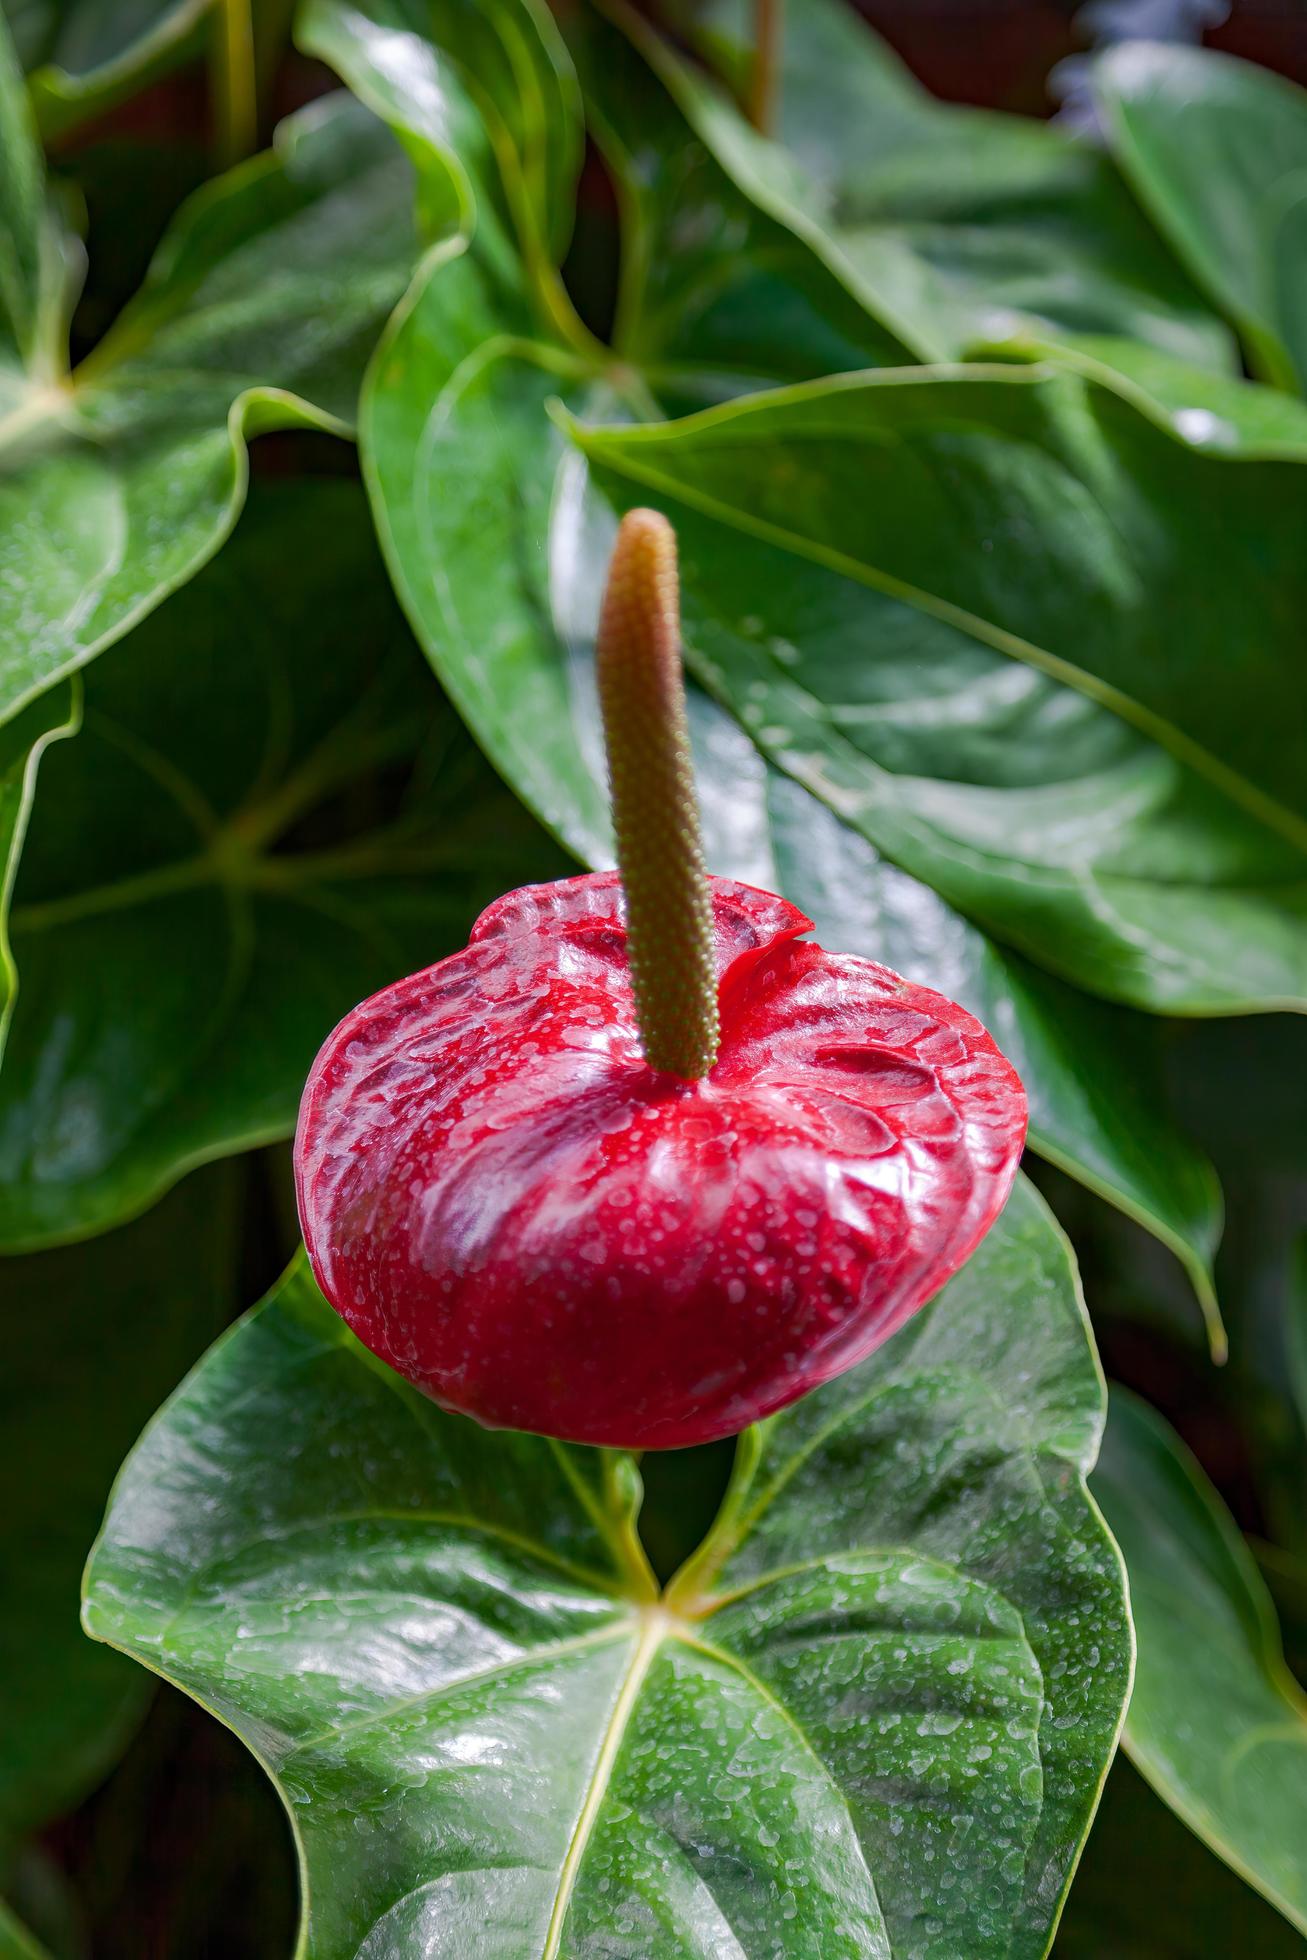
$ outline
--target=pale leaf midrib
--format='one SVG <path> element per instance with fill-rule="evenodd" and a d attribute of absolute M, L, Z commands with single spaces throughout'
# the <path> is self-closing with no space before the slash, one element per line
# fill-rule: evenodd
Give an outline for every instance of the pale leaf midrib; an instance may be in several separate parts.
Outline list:
<path fill-rule="evenodd" d="M 564 1928 L 580 1868 L 611 1780 L 613 1769 L 635 1705 L 656 1654 L 673 1629 L 672 1619 L 661 1609 L 646 1609 L 640 1634 L 608 1720 L 580 1810 L 565 1854 L 540 1960 L 558 1960 Z"/>

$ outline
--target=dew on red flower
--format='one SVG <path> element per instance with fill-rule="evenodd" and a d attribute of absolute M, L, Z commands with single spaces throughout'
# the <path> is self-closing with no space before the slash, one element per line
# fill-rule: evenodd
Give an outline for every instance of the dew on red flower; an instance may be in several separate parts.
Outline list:
<path fill-rule="evenodd" d="M 810 922 L 778 896 L 711 879 L 722 1042 L 713 1068 L 695 1083 L 655 1071 L 644 1061 L 627 966 L 621 880 L 602 873 L 510 894 L 481 917 L 466 950 L 364 1002 L 327 1041 L 307 1084 L 296 1143 L 297 1184 L 306 1242 L 321 1288 L 365 1344 L 439 1402 L 489 1424 L 626 1447 L 680 1447 L 735 1432 L 861 1360 L 941 1287 L 991 1224 L 1008 1193 L 1025 1133 L 1025 1098 L 1015 1073 L 977 1022 L 959 1006 L 868 961 L 828 953 L 801 938 Z"/>

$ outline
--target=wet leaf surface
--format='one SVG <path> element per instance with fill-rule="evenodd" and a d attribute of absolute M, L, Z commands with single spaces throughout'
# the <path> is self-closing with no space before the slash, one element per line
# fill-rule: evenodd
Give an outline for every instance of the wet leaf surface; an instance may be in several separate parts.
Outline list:
<path fill-rule="evenodd" d="M 1119 1565 L 1082 1485 L 1098 1439 L 1102 1393 L 1065 1242 L 1024 1185 L 978 1254 L 931 1308 L 867 1364 L 746 1437 L 722 1514 L 699 1554 L 659 1599 L 634 1539 L 635 1471 L 628 1459 L 481 1429 L 435 1410 L 357 1345 L 297 1265 L 268 1304 L 225 1338 L 167 1406 L 126 1467 L 88 1572 L 87 1628 L 183 1686 L 244 1737 L 279 1783 L 302 1844 L 307 1944 L 320 1956 L 441 1953 L 849 1955 L 1042 1955 L 1113 1744 L 1130 1666 Z"/>
<path fill-rule="evenodd" d="M 599 430 L 568 423 L 616 502 L 659 501 L 681 530 L 690 661 L 771 753 L 895 859 L 1007 942 L 1092 990 L 1157 1011 L 1210 1012 L 1301 1004 L 1307 992 L 1307 921 L 1297 723 L 1290 727 L 1296 655 L 1283 603 L 1298 577 L 1295 504 L 1307 482 L 1297 464 L 1200 456 L 1110 389 L 1068 372 L 1008 365 L 935 375 L 843 377 L 747 399 L 675 423 Z M 1129 539 L 1146 527 L 1171 571 L 1144 573 Z M 1220 527 L 1222 552 L 1200 561 L 1202 532 Z"/>

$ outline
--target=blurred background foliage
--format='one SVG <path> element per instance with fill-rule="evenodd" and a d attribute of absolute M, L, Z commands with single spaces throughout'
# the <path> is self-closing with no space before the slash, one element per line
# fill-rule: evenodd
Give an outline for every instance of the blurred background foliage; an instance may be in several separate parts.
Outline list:
<path fill-rule="evenodd" d="M 165 513 L 177 532 L 151 590 L 178 587 L 75 692 L 60 692 L 97 632 L 66 606 L 51 628 L 47 693 L 12 684 L 22 742 L 0 753 L 0 820 L 25 839 L 9 931 L 19 974 L 0 1124 L 4 1291 L 13 1324 L 0 1403 L 16 1493 L 0 1528 L 0 1891 L 0 1954 L 162 1960 L 289 1954 L 297 1921 L 292 1847 L 279 1804 L 251 1756 L 193 1705 L 79 1634 L 75 1585 L 116 1468 L 150 1414 L 222 1327 L 271 1285 L 297 1243 L 285 1143 L 300 1081 L 319 1037 L 352 999 L 462 935 L 490 894 L 565 866 L 565 854 L 499 783 L 428 680 L 372 543 L 351 435 L 360 369 L 418 260 L 409 175 L 391 138 L 335 105 L 322 28 L 292 35 L 292 7 L 265 0 L 244 37 L 238 10 L 189 0 L 3 0 L 47 153 L 68 260 L 86 259 L 69 327 L 73 363 L 111 347 L 93 461 L 119 457 L 148 550 Z M 1307 1031 L 1299 1018 L 1266 1014 L 1150 1022 L 1131 1080 L 1146 1087 L 1105 1166 L 1086 1172 L 1050 1117 L 1033 1174 L 1074 1241 L 1106 1373 L 1159 1411 L 1189 1453 L 1113 1432 L 1101 1494 L 1114 1527 L 1153 1471 L 1182 1479 L 1202 1515 L 1195 1559 L 1236 1561 L 1210 1609 L 1256 1622 L 1237 1664 L 1284 1688 L 1260 1644 L 1273 1603 L 1290 1668 L 1307 1669 Z M 1143 305 L 1159 336 L 1234 384 L 1247 371 L 1282 387 L 1285 453 L 1303 442 L 1292 385 L 1307 316 L 1300 293 L 1246 282 L 1218 292 L 1190 241 L 1211 215 L 1175 195 L 1139 214 L 1118 148 L 1109 159 L 1085 55 L 1136 38 L 1197 42 L 1307 85 L 1307 16 L 1294 0 L 1024 4 L 1017 0 L 865 0 L 858 10 L 934 98 L 1054 124 L 1062 150 L 1034 153 L 989 234 L 955 158 L 932 183 L 927 156 L 961 127 L 886 87 L 904 121 L 881 181 L 837 188 L 823 218 L 847 254 L 859 223 L 888 224 L 923 244 L 970 336 L 999 276 L 1016 278 L 1026 331 L 1078 338 L 1056 307 L 1076 283 L 1132 308 L 1135 225 L 1163 271 Z M 1067 1959 L 1182 1960 L 1299 1950 L 1303 1936 L 1183 1825 L 1123 1754 L 1115 1764 L 1054 1951 Z M 744 197 L 742 164 L 702 111 L 683 180 L 640 190 L 683 211 L 704 186 L 843 357 L 818 368 L 895 358 L 837 280 L 792 259 L 796 219 L 781 193 Z M 578 151 L 577 224 L 550 243 L 581 332 L 608 338 L 623 309 L 622 171 L 673 100 L 645 75 L 630 126 Z M 721 1453 L 650 1465 L 645 1538 L 661 1572 L 697 1541 L 727 1474 Z M 675 112 L 693 120 L 702 63 L 742 86 L 738 9 L 683 7 L 645 12 L 676 36 Z M 263 854 L 250 909 L 185 882 L 196 840 L 163 809 L 169 797 Z M 847 840 L 849 889 L 867 880 L 860 952 L 900 930 L 905 966 L 923 915 L 907 880 Z M 664 348 L 692 402 L 739 354 L 735 322 L 720 317 Z M 251 165 L 228 201 L 193 208 L 163 267 L 150 259 L 190 194 L 279 130 L 276 173 Z M 177 1064 L 169 1083 L 105 1041 L 106 1015 L 134 989 L 142 1041 Z M 1042 294 L 1034 265 L 1080 158 L 1075 242 Z M 1095 1001 L 1082 1010 L 1095 1054 L 1134 1056 L 1140 1015 Z M 1307 1832 L 1290 1811 L 1297 1870 L 1250 1876 L 1307 1924 Z M 297 634 L 297 585 L 268 570 L 269 554 L 332 592 L 321 639 Z M 107 919 L 80 896 L 107 879 L 170 885 L 166 918 L 119 893 Z M 108 1126 L 86 1108 L 87 1057 L 131 1147 L 95 1154 Z M 230 740 L 202 727 L 205 665 L 224 669 Z M 1073 988 L 1030 968 L 1046 1027 L 1067 1028 Z M 429 229 L 449 194 L 406 126 Z M 1020 957 L 977 938 L 960 961 L 1007 960 L 995 997 L 1019 991 Z M 1213 1367 L 1194 1287 L 1229 1330 L 1229 1365 Z M 170 423 L 166 388 L 200 369 L 208 393 Z M 578 781 L 575 806 L 551 826 L 581 853 L 589 785 Z M 1161 1578 L 1183 1551 L 1160 1529 L 1138 1555 Z M 517 776 L 444 670 L 441 677 L 500 770 Z M 297 674 L 334 677 L 296 725 Z M 772 348 L 756 351 L 754 387 L 789 375 Z M 1213 148 L 1201 171 L 1249 176 L 1243 159 Z M 185 794 L 153 780 L 165 736 Z M 258 798 L 242 800 L 241 744 L 257 757 Z M 784 779 L 771 819 L 774 865 L 785 852 Z M 319 216 L 338 245 L 332 263 L 313 257 Z M 40 366 L 40 321 L 14 358 Z M 702 697 L 704 741 L 730 745 Z M 30 813 L 28 758 L 48 747 Z M 182 648 L 187 665 L 175 696 L 163 679 Z M 370 883 L 366 919 L 353 902 L 361 864 Z M 71 1059 L 51 1087 L 55 1032 Z M 75 1171 L 43 1182 L 41 1152 Z M 1136 368 L 1163 400 L 1167 374 Z M 1094 318 L 1080 337 L 1128 330 Z M 164 974 L 180 946 L 194 971 Z"/>

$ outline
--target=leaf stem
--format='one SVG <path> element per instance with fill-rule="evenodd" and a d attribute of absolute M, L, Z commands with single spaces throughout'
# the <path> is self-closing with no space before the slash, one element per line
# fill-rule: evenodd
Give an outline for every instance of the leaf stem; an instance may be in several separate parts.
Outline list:
<path fill-rule="evenodd" d="M 769 135 L 773 131 L 779 84 L 784 18 L 784 0 L 755 0 L 755 42 L 748 103 L 749 120 L 760 134 Z"/>
<path fill-rule="evenodd" d="M 222 167 L 229 168 L 253 154 L 258 148 L 257 80 L 251 0 L 219 0 L 214 19 L 214 42 L 211 65 L 216 147 Z"/>

